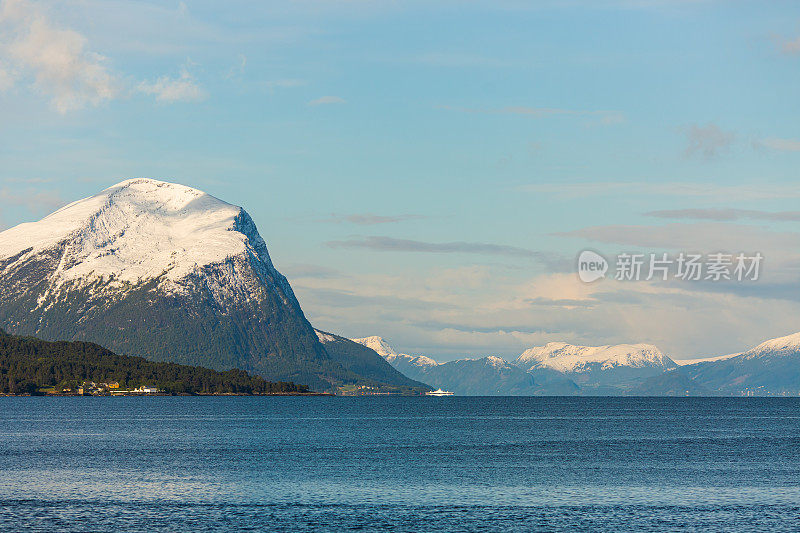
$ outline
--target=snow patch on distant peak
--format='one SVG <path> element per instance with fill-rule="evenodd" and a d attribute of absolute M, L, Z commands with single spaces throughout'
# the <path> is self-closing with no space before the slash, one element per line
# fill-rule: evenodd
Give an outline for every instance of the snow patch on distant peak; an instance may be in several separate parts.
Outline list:
<path fill-rule="evenodd" d="M 71 203 L 39 221 L 20 225 L 0 233 L 0 260 L 20 256 L 18 261 L 25 261 L 44 251 L 56 249 L 60 260 L 52 279 L 54 287 L 68 281 L 88 283 L 93 279 L 114 279 L 117 284 L 136 283 L 157 278 L 173 282 L 181 279 L 205 266 L 224 262 L 232 257 L 249 252 L 258 257 L 269 270 L 274 270 L 264 244 L 249 216 L 244 210 L 191 187 L 152 179 L 136 178 L 124 181 L 106 189 L 94 196 Z"/>
<path fill-rule="evenodd" d="M 426 356 L 417 356 L 396 352 L 381 336 L 371 336 L 367 337 L 350 339 L 373 350 L 391 364 L 395 365 L 402 361 L 404 361 L 415 366 L 426 367 L 439 366 L 438 362 Z"/>
<path fill-rule="evenodd" d="M 503 368 L 509 366 L 508 362 L 504 359 L 496 356 L 488 356 L 484 358 L 487 362 L 487 364 L 496 368 Z"/>
<path fill-rule="evenodd" d="M 400 354 L 406 357 L 411 357 L 410 362 L 416 366 L 425 367 L 430 367 L 437 366 L 440 364 L 431 358 L 426 356 L 410 356 L 406 354 Z"/>
<path fill-rule="evenodd" d="M 789 355 L 800 352 L 800 332 L 790 335 L 769 340 L 742 354 L 747 358 L 759 357 L 766 355 Z"/>
<path fill-rule="evenodd" d="M 635 368 L 654 367 L 674 368 L 678 366 L 670 359 L 662 354 L 658 348 L 649 344 L 628 344 L 596 346 L 577 346 L 562 342 L 550 342 L 545 345 L 529 349 L 524 352 L 516 359 L 515 364 L 527 370 L 531 370 L 535 368 L 549 368 L 562 372 L 581 372 L 587 370 L 589 366 L 600 365 L 601 370 L 606 370 L 618 367 L 631 367 Z"/>
<path fill-rule="evenodd" d="M 323 344 L 324 344 L 337 341 L 336 340 L 336 338 L 332 335 L 323 332 L 319 330 L 316 329 L 314 330 L 317 336 L 319 341 Z"/>
<path fill-rule="evenodd" d="M 725 355 L 702 358 L 688 359 L 681 359 L 683 360 L 674 359 L 675 363 L 680 366 L 686 366 L 701 363 L 708 362 L 712 362 L 724 360 L 739 356 L 742 353 L 734 353 Z"/>
<path fill-rule="evenodd" d="M 369 337 L 350 339 L 355 342 L 363 345 L 373 350 L 384 358 L 391 357 L 399 355 L 381 336 L 370 336 Z"/>

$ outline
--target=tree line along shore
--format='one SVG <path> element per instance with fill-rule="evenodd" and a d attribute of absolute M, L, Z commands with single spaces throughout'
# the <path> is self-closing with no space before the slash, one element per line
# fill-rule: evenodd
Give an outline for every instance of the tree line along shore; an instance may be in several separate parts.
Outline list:
<path fill-rule="evenodd" d="M 53 395 L 64 396 L 97 395 L 303 395 L 314 394 L 306 386 L 288 382 L 271 382 L 238 369 L 216 371 L 207 368 L 152 361 L 139 357 L 118 355 L 96 344 L 86 342 L 46 341 L 31 337 L 11 336 L 0 328 L 0 395 L 8 396 L 27 395 Z"/>

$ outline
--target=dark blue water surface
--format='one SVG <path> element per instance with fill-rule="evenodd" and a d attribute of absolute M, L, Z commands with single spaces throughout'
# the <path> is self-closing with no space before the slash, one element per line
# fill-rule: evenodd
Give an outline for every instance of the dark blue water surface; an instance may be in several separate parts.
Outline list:
<path fill-rule="evenodd" d="M 0 531 L 229 531 L 233 530 L 330 531 L 354 530 L 427 531 L 629 530 L 800 531 L 800 400 L 771 398 L 706 399 L 578 398 L 208 397 L 88 398 L 0 398 Z"/>

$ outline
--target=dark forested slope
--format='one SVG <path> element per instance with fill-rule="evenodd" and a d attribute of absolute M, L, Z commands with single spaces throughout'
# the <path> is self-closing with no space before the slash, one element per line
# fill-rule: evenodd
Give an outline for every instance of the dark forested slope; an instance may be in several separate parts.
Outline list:
<path fill-rule="evenodd" d="M 0 393 L 11 394 L 36 393 L 40 388 L 57 387 L 73 387 L 85 381 L 102 382 L 118 382 L 121 389 L 132 389 L 143 385 L 154 386 L 166 392 L 179 393 L 198 393 L 281 394 L 307 392 L 307 387 L 284 382 L 270 382 L 241 370 L 215 371 L 207 368 L 152 361 L 143 358 L 118 355 L 96 344 L 84 342 L 50 342 L 30 337 L 12 336 L 0 329 Z"/>

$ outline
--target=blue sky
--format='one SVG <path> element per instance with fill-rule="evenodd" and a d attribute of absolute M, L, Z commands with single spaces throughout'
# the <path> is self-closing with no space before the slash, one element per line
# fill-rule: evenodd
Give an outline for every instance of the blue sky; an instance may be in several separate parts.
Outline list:
<path fill-rule="evenodd" d="M 256 221 L 277 266 L 289 277 L 309 318 L 319 327 L 349 336 L 382 335 L 400 350 L 446 359 L 491 354 L 512 357 L 531 346 L 554 340 L 587 344 L 652 341 L 675 359 L 739 351 L 764 339 L 795 332 L 800 302 L 797 267 L 800 142 L 800 4 L 793 2 L 636 1 L 552 2 L 374 2 L 362 1 L 232 2 L 0 1 L 0 228 L 39 218 L 58 207 L 130 177 L 143 176 L 184 183 L 246 208 Z M 579 283 L 571 267 L 578 252 L 588 247 L 610 256 L 621 251 L 761 251 L 766 257 L 763 279 L 749 287 L 604 282 L 589 286 Z"/>

